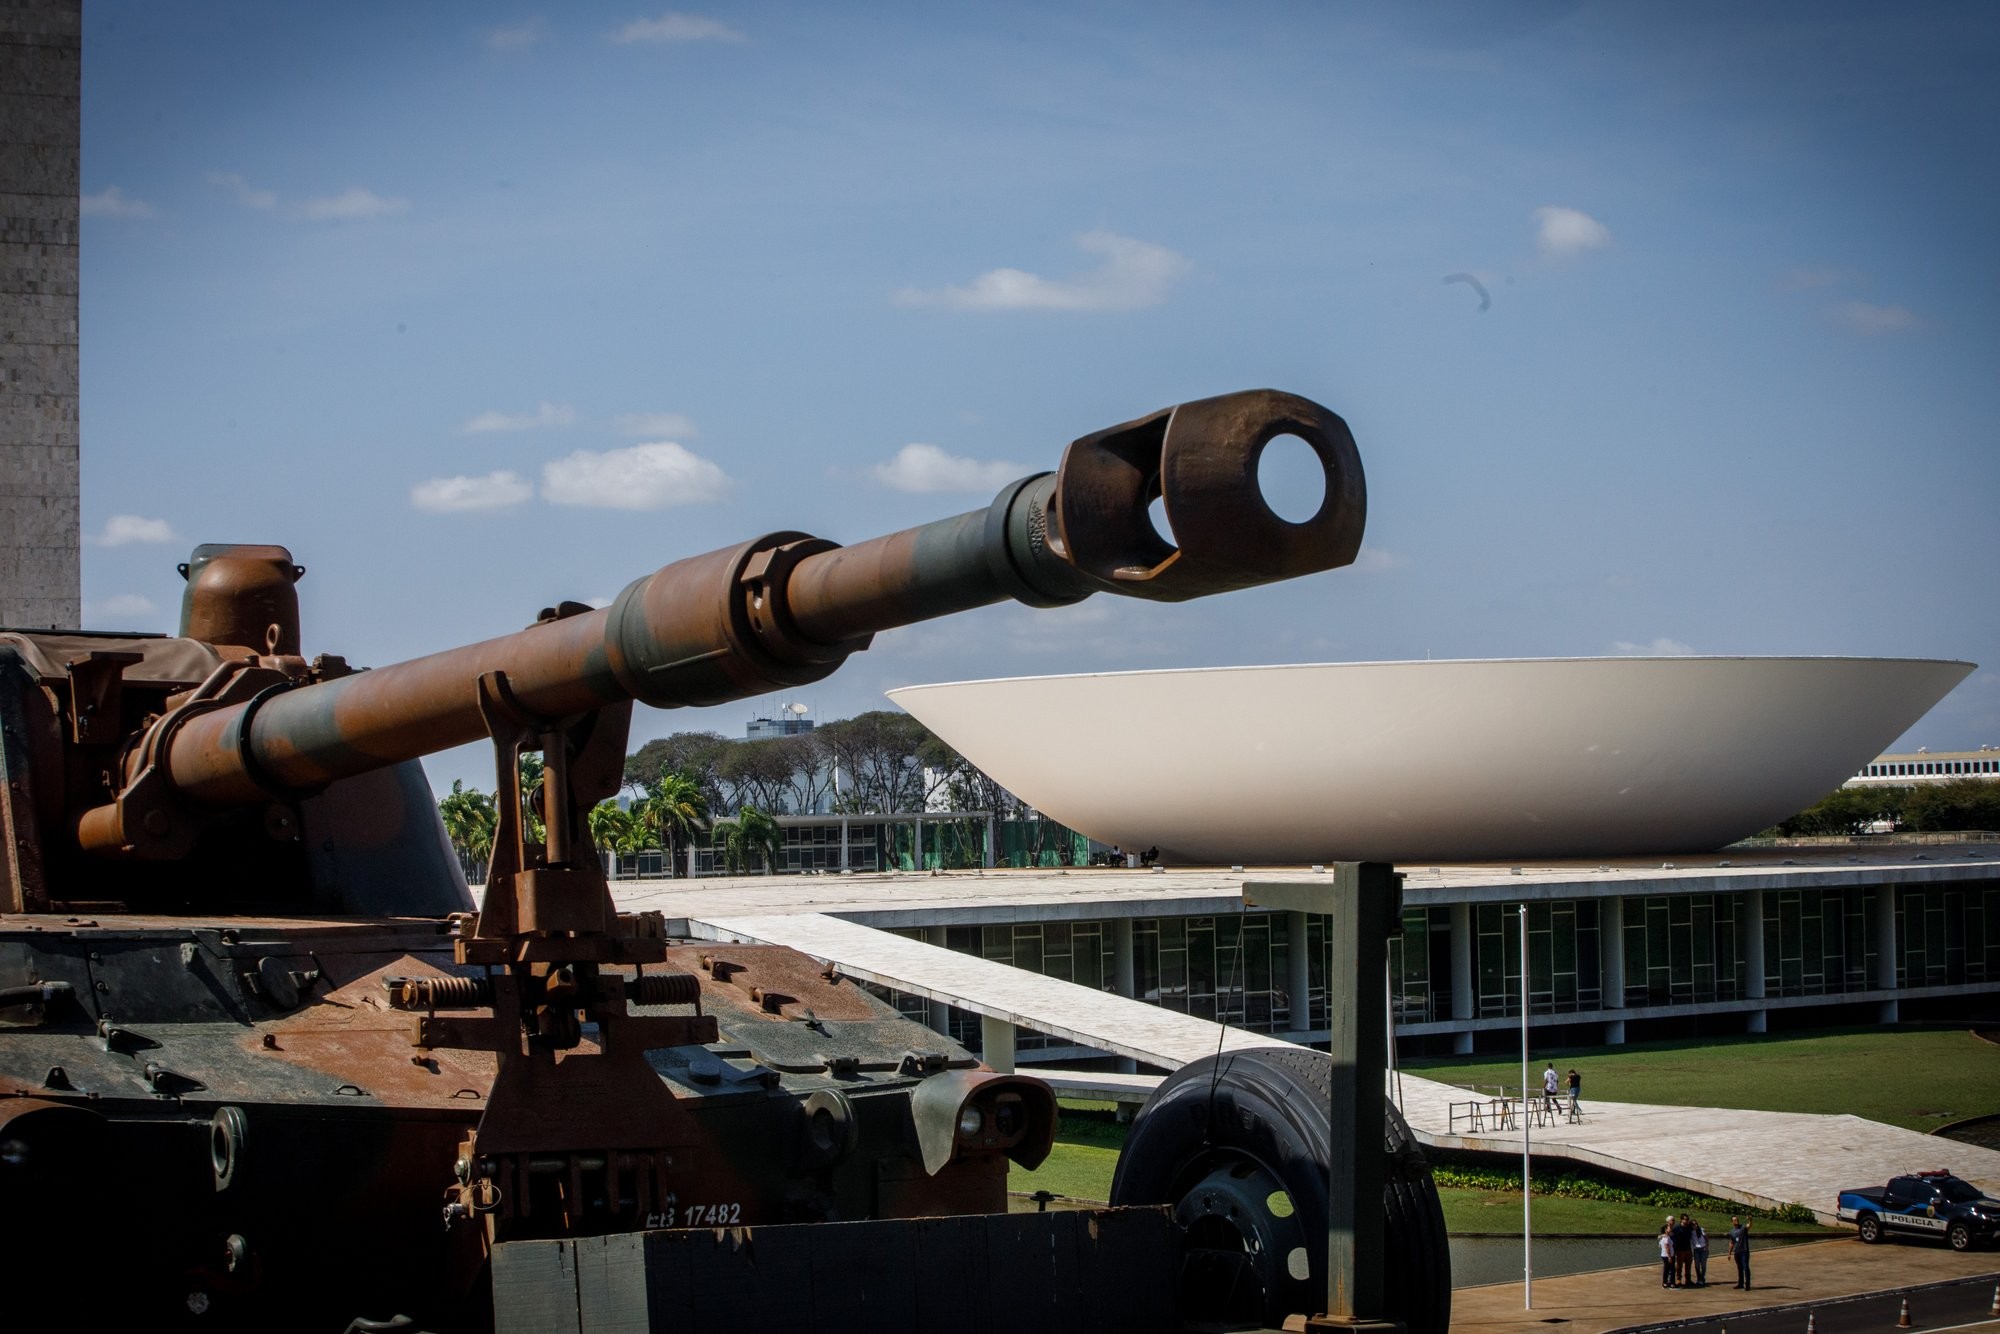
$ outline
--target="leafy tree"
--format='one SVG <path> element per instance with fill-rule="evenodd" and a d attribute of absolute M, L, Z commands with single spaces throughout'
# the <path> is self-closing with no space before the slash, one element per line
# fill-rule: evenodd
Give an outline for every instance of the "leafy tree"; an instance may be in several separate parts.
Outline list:
<path fill-rule="evenodd" d="M 450 842 L 466 861 L 482 864 L 490 858 L 497 821 L 497 815 L 492 798 L 478 789 L 465 787 L 463 780 L 454 780 L 451 792 L 438 802 L 440 816 Z"/>
<path fill-rule="evenodd" d="M 716 773 L 722 785 L 734 798 L 733 805 L 768 810 L 781 806 L 792 783 L 798 756 L 796 748 L 786 747 L 782 738 L 742 742 L 733 745 L 718 757 Z"/>
<path fill-rule="evenodd" d="M 738 743 L 711 732 L 677 732 L 645 743 L 628 758 L 624 772 L 625 786 L 641 792 L 647 791 L 665 772 L 679 773 L 693 780 L 702 788 L 706 802 L 711 809 L 722 809 L 722 794 L 717 774 L 720 757 Z"/>
<path fill-rule="evenodd" d="M 541 810 L 541 800 L 545 774 L 545 762 L 540 752 L 524 751 L 519 755 L 518 762 L 523 814 L 527 841 L 541 843 L 546 841 L 546 832 Z"/>
<path fill-rule="evenodd" d="M 2000 831 L 2000 781 L 1969 776 L 1941 782 L 1913 785 L 1902 806 L 1907 828 L 1921 832 Z"/>
<path fill-rule="evenodd" d="M 634 805 L 632 812 L 639 827 L 665 852 L 670 875 L 680 875 L 678 848 L 689 843 L 708 824 L 710 809 L 706 792 L 694 776 L 666 770 L 649 785 L 647 795 Z"/>
<path fill-rule="evenodd" d="M 780 829 L 775 818 L 753 806 L 744 806 L 735 818 L 716 823 L 714 830 L 723 850 L 727 869 L 733 873 L 747 868 L 754 863 L 761 864 L 767 875 L 774 868 L 779 858 L 782 839 Z"/>
<path fill-rule="evenodd" d="M 643 850 L 649 835 L 633 812 L 620 807 L 615 799 L 608 799 L 595 805 L 587 815 L 592 837 L 599 849 L 617 854 L 623 854 Z"/>
<path fill-rule="evenodd" d="M 792 810 L 802 813 L 815 811 L 832 792 L 834 779 L 834 767 L 826 761 L 824 750 L 814 743 L 810 732 L 777 738 L 767 742 L 783 757 L 790 772 L 786 793 Z"/>
<path fill-rule="evenodd" d="M 919 750 L 932 735 L 914 718 L 898 711 L 876 710 L 821 725 L 810 734 L 831 767 L 837 767 L 849 784 L 837 803 L 842 810 L 857 813 L 877 813 L 921 809 L 925 795 Z"/>
<path fill-rule="evenodd" d="M 1879 820 L 1901 822 L 1912 791 L 1908 786 L 1884 785 L 1837 789 L 1803 811 L 1779 823 L 1774 832 L 1785 837 L 1852 834 L 1866 824 Z"/>

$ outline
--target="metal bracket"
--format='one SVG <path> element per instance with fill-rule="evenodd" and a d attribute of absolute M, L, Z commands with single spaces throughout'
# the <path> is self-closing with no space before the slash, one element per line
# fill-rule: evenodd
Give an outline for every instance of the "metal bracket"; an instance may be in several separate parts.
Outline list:
<path fill-rule="evenodd" d="M 67 666 L 71 698 L 71 738 L 74 743 L 89 745 L 114 743 L 124 735 L 121 718 L 122 676 L 126 668 L 143 660 L 143 654 L 130 651 L 93 650 L 71 661 Z"/>

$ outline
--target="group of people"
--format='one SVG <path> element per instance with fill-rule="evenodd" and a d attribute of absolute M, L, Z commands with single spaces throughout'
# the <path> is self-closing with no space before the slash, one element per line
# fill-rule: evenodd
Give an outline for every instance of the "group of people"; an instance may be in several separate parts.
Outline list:
<path fill-rule="evenodd" d="M 1550 1062 L 1543 1073 L 1544 1109 L 1551 1115 L 1559 1115 L 1563 1112 L 1559 1102 L 1561 1082 L 1554 1065 Z M 1573 1121 L 1580 1116 L 1580 1100 L 1581 1076 L 1576 1068 L 1571 1068 L 1567 1075 L 1568 1104 L 1567 1113 Z"/>
<path fill-rule="evenodd" d="M 1659 1252 L 1662 1263 L 1662 1284 L 1664 1288 L 1705 1287 L 1710 1239 L 1701 1224 L 1685 1212 L 1678 1217 L 1668 1214 L 1659 1234 Z M 1728 1254 L 1737 1271 L 1736 1287 L 1745 1290 L 1751 1288 L 1751 1244 L 1749 1223 L 1741 1217 L 1732 1217 L 1728 1241 Z"/>

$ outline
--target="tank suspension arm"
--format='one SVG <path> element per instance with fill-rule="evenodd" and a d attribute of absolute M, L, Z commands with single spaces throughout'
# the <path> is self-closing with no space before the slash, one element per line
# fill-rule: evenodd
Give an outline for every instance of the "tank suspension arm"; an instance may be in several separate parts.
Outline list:
<path fill-rule="evenodd" d="M 845 547 L 790 531 L 676 562 L 628 586 L 608 608 L 570 608 L 516 634 L 180 717 L 161 745 L 149 747 L 178 798 L 211 808 L 264 802 L 485 737 L 477 682 L 501 671 L 521 708 L 543 719 L 569 718 L 630 699 L 659 707 L 710 705 L 818 681 L 868 643 L 875 632 L 1009 599 L 1037 606 L 1064 605 L 1099 591 L 1174 602 L 1346 565 L 1358 551 L 1365 514 L 1365 483 L 1353 440 L 1341 418 L 1303 398 L 1266 389 L 1187 403 L 1074 441 L 1056 471 L 1012 483 L 986 508 Z M 1257 462 L 1267 441 L 1283 433 L 1304 439 L 1325 468 L 1325 498 L 1315 516 L 1294 525 L 1273 514 L 1257 487 Z M 131 846 L 105 811 L 82 825 L 87 846 Z M 1155 532 L 1147 508 L 1161 498 L 1174 542 Z"/>

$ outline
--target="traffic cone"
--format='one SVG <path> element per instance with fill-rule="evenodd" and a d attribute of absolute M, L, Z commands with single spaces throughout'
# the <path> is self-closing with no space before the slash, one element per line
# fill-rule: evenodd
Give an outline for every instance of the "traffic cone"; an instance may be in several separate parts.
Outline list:
<path fill-rule="evenodd" d="M 1809 1310 L 1806 1330 L 1806 1334 L 1816 1334 L 1816 1327 L 1815 1316 L 1813 1312 Z"/>
<path fill-rule="evenodd" d="M 1900 1313 L 1896 1328 L 1905 1329 L 1911 1328 L 1911 1319 L 1909 1301 L 1907 1297 L 1902 1300 Z"/>
<path fill-rule="evenodd" d="M 1996 1284 L 1993 1297 L 1989 1311 L 1989 1315 L 1995 1317 L 2000 1317 L 2000 1284 Z"/>

